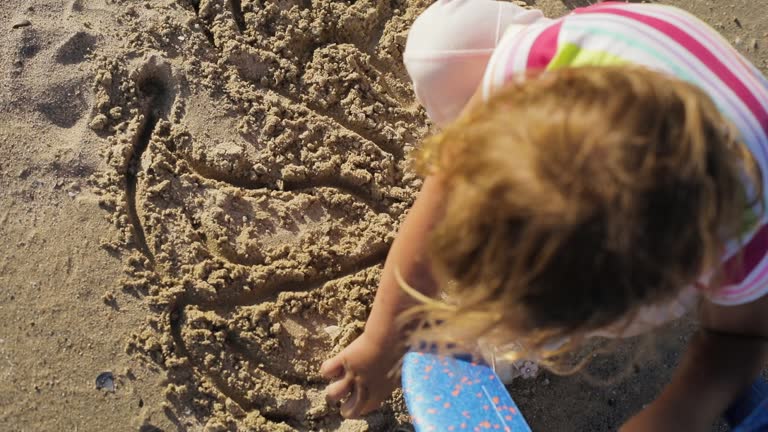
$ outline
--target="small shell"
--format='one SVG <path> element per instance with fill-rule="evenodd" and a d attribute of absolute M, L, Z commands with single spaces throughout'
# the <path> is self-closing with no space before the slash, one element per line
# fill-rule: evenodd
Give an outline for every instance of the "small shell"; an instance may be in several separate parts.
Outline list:
<path fill-rule="evenodd" d="M 112 372 L 106 371 L 108 372 L 103 372 L 98 375 L 96 379 L 96 387 L 99 391 L 102 389 L 109 392 L 115 392 L 115 386 L 114 377 Z"/>
<path fill-rule="evenodd" d="M 340 334 L 341 330 L 342 329 L 338 326 L 334 325 L 326 326 L 323 330 L 329 335 L 331 339 L 336 339 L 336 337 Z"/>
<path fill-rule="evenodd" d="M 12 28 L 15 29 L 31 26 L 31 22 L 27 19 L 23 19 L 12 25 Z"/>

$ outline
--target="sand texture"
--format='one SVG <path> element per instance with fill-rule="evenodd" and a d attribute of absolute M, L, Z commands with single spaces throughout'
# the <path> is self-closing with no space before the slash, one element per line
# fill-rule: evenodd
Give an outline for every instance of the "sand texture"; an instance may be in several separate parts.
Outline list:
<path fill-rule="evenodd" d="M 429 1 L 422 0 L 6 0 L 0 14 L 0 150 L 0 293 L 0 424 L 8 431 L 389 431 L 408 421 L 399 393 L 381 410 L 363 420 L 345 421 L 324 400 L 319 364 L 353 340 L 363 328 L 389 245 L 421 182 L 410 169 L 407 154 L 431 129 L 423 110 L 416 104 L 401 59 L 408 26 Z M 690 325 L 682 322 L 657 340 L 658 354 L 609 386 L 597 386 L 587 377 L 556 377 L 546 374 L 510 388 L 536 430 L 611 430 L 653 397 L 671 372 Z M 766 71 L 768 17 L 753 12 L 763 7 L 741 0 L 730 6 L 707 0 L 674 1 L 710 21 Z M 596 375 L 611 375 L 632 360 L 630 344 L 592 370 Z M 535 4 L 555 17 L 579 2 L 542 0 Z M 94 380 L 104 370 L 115 374 L 115 392 L 95 389 Z"/>
<path fill-rule="evenodd" d="M 166 370 L 170 380 L 165 394 L 178 410 L 186 409 L 209 430 L 358 430 L 365 421 L 344 422 L 325 404 L 319 363 L 336 349 L 349 343 L 364 323 L 383 259 L 398 223 L 412 201 L 419 182 L 407 169 L 406 153 L 426 131 L 424 115 L 414 103 L 399 59 L 409 19 L 419 6 L 379 0 L 352 4 L 324 0 L 313 4 L 216 1 L 129 6 L 125 21 L 133 59 L 97 58 L 93 114 L 89 126 L 108 141 L 103 151 L 110 168 L 95 177 L 94 185 L 120 234 L 108 247 L 116 251 L 130 250 L 127 287 L 144 298 L 154 313 L 145 329 L 133 335 L 128 350 L 150 358 Z M 393 423 L 392 407 L 368 420 L 377 429 Z"/>

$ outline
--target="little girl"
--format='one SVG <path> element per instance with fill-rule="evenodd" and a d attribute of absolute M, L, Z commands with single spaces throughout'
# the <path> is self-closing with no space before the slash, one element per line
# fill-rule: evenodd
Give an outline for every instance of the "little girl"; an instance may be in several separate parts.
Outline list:
<path fill-rule="evenodd" d="M 499 348 L 515 341 L 509 359 L 531 359 L 547 365 L 591 336 L 626 337 L 650 330 L 699 306 L 701 328 L 662 395 L 623 425 L 623 431 L 704 431 L 760 371 L 768 351 L 768 228 L 762 210 L 765 189 L 762 174 L 768 172 L 768 81 L 724 39 L 698 19 L 678 9 L 662 5 L 603 3 L 581 9 L 555 21 L 509 3 L 486 0 L 438 0 L 417 19 L 409 34 L 404 57 L 417 97 L 442 132 L 426 140 L 416 154 L 416 167 L 425 177 L 423 188 L 403 224 L 387 258 L 373 308 L 363 334 L 340 353 L 324 363 L 320 373 L 333 381 L 326 390 L 330 401 L 342 401 L 341 414 L 354 418 L 377 408 L 398 384 L 391 371 L 403 354 L 406 346 L 423 340 L 466 345 L 483 340 Z M 414 327 L 398 325 L 396 318 L 407 320 L 429 324 Z"/>

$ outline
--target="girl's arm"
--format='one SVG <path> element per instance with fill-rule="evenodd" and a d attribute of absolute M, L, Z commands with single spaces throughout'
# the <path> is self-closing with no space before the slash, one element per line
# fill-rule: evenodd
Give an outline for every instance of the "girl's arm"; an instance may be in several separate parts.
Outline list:
<path fill-rule="evenodd" d="M 446 199 L 445 186 L 438 175 L 426 177 L 417 198 L 402 224 L 388 254 L 371 311 L 362 335 L 338 354 L 322 364 L 320 372 L 325 378 L 333 381 L 326 389 L 327 399 L 331 402 L 338 402 L 346 398 L 340 409 L 342 415 L 348 418 L 361 416 L 379 407 L 398 385 L 397 376 L 389 373 L 396 367 L 404 353 L 404 338 L 395 325 L 396 316 L 410 306 L 416 305 L 416 301 L 400 288 L 395 276 L 396 268 L 408 285 L 428 296 L 434 296 L 438 290 L 429 268 L 427 245 L 432 228 L 442 216 Z M 482 103 L 482 90 L 478 88 L 464 108 L 467 112 Z"/>
<path fill-rule="evenodd" d="M 428 296 L 436 295 L 437 287 L 431 276 L 426 248 L 429 235 L 434 225 L 439 218 L 444 200 L 441 183 L 435 177 L 427 177 L 413 206 L 408 213 L 394 241 L 386 259 L 382 275 L 369 318 L 364 330 L 376 341 L 401 341 L 394 322 L 398 314 L 416 303 L 399 285 L 395 276 L 395 270 L 399 271 L 405 281 L 420 292 Z"/>
<path fill-rule="evenodd" d="M 358 417 L 377 408 L 392 392 L 397 385 L 397 376 L 388 373 L 394 369 L 404 353 L 404 338 L 395 324 L 398 314 L 416 302 L 401 289 L 395 277 L 396 268 L 407 283 L 425 295 L 432 296 L 436 293 L 437 287 L 431 276 L 426 249 L 429 233 L 441 214 L 444 194 L 440 181 L 434 177 L 427 177 L 418 196 L 403 222 L 388 254 L 371 312 L 362 335 L 337 355 L 323 363 L 320 373 L 327 379 L 335 380 L 326 389 L 327 398 L 332 402 L 346 401 L 340 406 L 343 417 Z"/>
<path fill-rule="evenodd" d="M 742 392 L 746 390 L 758 375 L 768 359 L 768 295 L 756 301 L 739 306 L 722 306 L 707 302 L 702 307 L 702 327 L 691 343 L 672 380 L 656 400 L 624 425 L 621 432 L 648 431 L 709 431 L 712 424 Z"/>

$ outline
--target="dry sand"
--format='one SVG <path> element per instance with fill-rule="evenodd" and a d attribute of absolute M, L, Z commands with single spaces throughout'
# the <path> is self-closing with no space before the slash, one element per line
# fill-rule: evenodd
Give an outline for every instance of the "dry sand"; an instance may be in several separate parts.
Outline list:
<path fill-rule="evenodd" d="M 344 421 L 323 401 L 319 363 L 354 339 L 364 324 L 387 248 L 419 185 L 404 156 L 430 130 L 425 115 L 415 103 L 400 60 L 407 29 L 427 0 L 143 0 L 5 0 L 0 13 L 0 150 L 0 323 L 0 424 L 8 431 L 294 431 L 388 431 L 407 419 L 398 395 L 381 411 L 361 421 Z M 632 367 L 632 343 L 595 364 L 590 372 L 611 377 L 630 366 L 612 385 L 597 385 L 585 375 L 563 378 L 545 374 L 509 388 L 536 431 L 610 431 L 652 398 L 671 371 L 691 324 L 685 321 L 663 331 L 651 351 Z M 710 21 L 767 73 L 768 23 L 764 3 L 690 0 L 673 1 Z M 580 4 L 576 1 L 541 0 L 535 4 L 555 17 Z M 96 390 L 94 380 L 104 370 L 115 374 L 116 391 Z"/>

